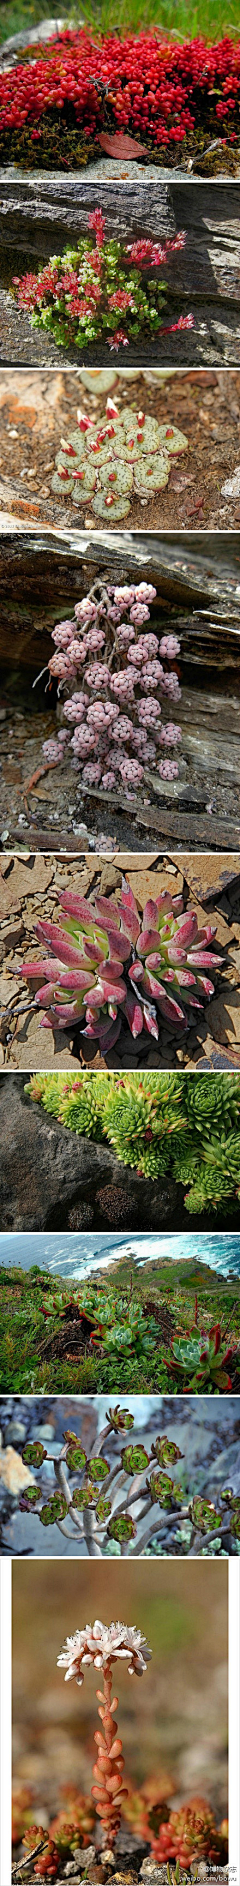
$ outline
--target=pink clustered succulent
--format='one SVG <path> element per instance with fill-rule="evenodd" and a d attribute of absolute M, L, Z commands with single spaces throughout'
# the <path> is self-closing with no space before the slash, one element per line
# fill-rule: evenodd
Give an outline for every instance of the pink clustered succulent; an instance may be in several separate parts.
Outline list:
<path fill-rule="evenodd" d="M 158 1013 L 178 1031 L 187 1028 L 186 1003 L 192 1009 L 202 1010 L 202 996 L 209 998 L 215 991 L 209 976 L 209 968 L 218 967 L 221 959 L 209 950 L 216 928 L 208 923 L 199 933 L 194 910 L 184 912 L 182 896 L 172 898 L 168 891 L 163 891 L 156 900 L 148 899 L 141 918 L 131 887 L 123 880 L 120 904 L 101 894 L 88 901 L 71 891 L 65 891 L 60 895 L 61 925 L 47 920 L 36 924 L 36 934 L 41 943 L 48 944 L 49 955 L 39 960 L 23 964 L 19 974 L 40 984 L 34 1000 L 45 1011 L 42 1026 L 56 1028 L 79 1024 L 86 1036 L 97 1041 L 103 1052 L 113 1047 L 120 1034 L 123 1017 L 127 1022 L 134 1039 L 145 1030 L 157 1040 L 159 1033 Z"/>
<path fill-rule="evenodd" d="M 58 680 L 59 695 L 64 687 L 72 690 L 63 707 L 67 728 L 60 728 L 57 737 L 48 739 L 42 746 L 46 762 L 57 763 L 63 759 L 69 746 L 73 753 L 73 763 L 81 772 L 82 785 L 86 790 L 116 791 L 119 780 L 128 798 L 143 784 L 146 766 L 168 781 L 178 776 L 177 760 L 169 756 L 172 749 L 176 750 L 181 741 L 181 727 L 171 719 L 162 723 L 160 694 L 171 708 L 180 700 L 180 689 L 176 665 L 181 646 L 177 636 L 164 634 L 162 639 L 147 629 L 151 605 L 157 593 L 153 585 L 143 581 L 139 584 L 103 585 L 99 580 L 85 599 L 75 605 L 74 618 L 57 624 L 52 635 L 55 651 L 49 662 L 49 674 Z M 74 687 L 79 675 L 82 686 Z"/>

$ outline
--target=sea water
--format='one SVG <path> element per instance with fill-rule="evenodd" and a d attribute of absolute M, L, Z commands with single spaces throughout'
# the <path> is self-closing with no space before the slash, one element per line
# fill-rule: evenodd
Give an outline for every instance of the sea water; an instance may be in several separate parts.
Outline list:
<path fill-rule="evenodd" d="M 232 1234 L 202 1234 L 194 1232 L 170 1235 L 123 1234 L 97 1233 L 85 1234 L 75 1233 L 8 1233 L 0 1235 L 0 1264 L 9 1267 L 20 1264 L 23 1269 L 28 1270 L 36 1264 L 53 1275 L 59 1274 L 68 1281 L 78 1281 L 120 1259 L 134 1261 L 138 1267 L 147 1262 L 183 1261 L 196 1259 L 224 1277 L 235 1276 L 240 1277 L 240 1236 Z"/>

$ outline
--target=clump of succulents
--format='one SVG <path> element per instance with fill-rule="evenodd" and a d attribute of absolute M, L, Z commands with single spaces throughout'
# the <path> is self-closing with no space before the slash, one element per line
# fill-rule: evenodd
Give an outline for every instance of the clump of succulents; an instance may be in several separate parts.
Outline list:
<path fill-rule="evenodd" d="M 67 1075 L 40 1073 L 32 1076 L 25 1090 L 32 1100 L 40 1102 L 45 1109 L 81 1136 L 110 1141 L 119 1160 L 132 1168 L 137 1168 L 138 1174 L 154 1180 L 171 1171 L 177 1182 L 186 1187 L 185 1206 L 190 1213 L 201 1213 L 210 1207 L 216 1214 L 230 1199 L 232 1208 L 240 1195 L 240 1078 L 238 1073 L 213 1075 L 148 1072 L 124 1073 L 124 1078 L 109 1072 L 81 1072 Z"/>
<path fill-rule="evenodd" d="M 228 1825 L 226 1819 L 218 1829 L 210 1804 L 201 1796 L 196 1795 L 176 1809 L 168 1805 L 176 1789 L 174 1779 L 167 1769 L 162 1769 L 148 1778 L 141 1790 L 134 1785 L 130 1777 L 127 1778 L 127 1788 L 122 1795 L 122 1811 L 125 1822 L 138 1837 L 148 1843 L 150 1852 L 157 1864 L 173 1859 L 175 1876 L 175 1861 L 186 1868 L 203 1858 L 213 1864 L 226 1863 L 228 1848 Z M 96 1838 L 95 1822 L 96 1814 L 94 1807 L 72 1787 L 61 1789 L 65 1804 L 56 1815 L 47 1832 L 35 1824 L 27 1825 L 22 1799 L 23 1791 L 20 1785 L 14 1792 L 14 1821 L 13 1846 L 23 1841 L 24 1855 L 32 1857 L 33 1876 L 48 1880 L 62 1878 L 62 1866 L 67 1861 L 73 1859 L 77 1848 Z M 81 1833 L 84 1804 L 91 1827 L 88 1840 L 83 1843 Z M 106 1732 L 101 1731 L 101 1744 L 104 1760 L 104 1744 Z M 34 1801 L 33 1791 L 29 1792 L 33 1811 Z M 16 1834 L 16 1823 L 20 1830 Z"/>
<path fill-rule="evenodd" d="M 146 779 L 154 784 L 155 773 L 168 782 L 178 777 L 178 761 L 172 757 L 181 742 L 181 728 L 172 716 L 180 698 L 180 688 L 176 663 L 181 648 L 176 634 L 164 634 L 159 641 L 158 635 L 147 628 L 150 617 L 150 606 L 157 594 L 154 586 L 143 581 L 139 584 L 105 585 L 97 581 L 87 596 L 75 605 L 73 618 L 57 623 L 52 633 L 55 650 L 49 661 L 49 677 L 58 681 L 58 693 L 69 691 L 62 710 L 68 727 L 61 727 L 56 738 L 49 738 L 42 746 L 46 760 L 58 764 L 70 750 L 74 766 L 81 771 L 81 783 L 85 790 L 107 792 L 121 790 L 128 799 Z M 68 478 L 67 466 L 76 450 L 70 440 L 62 452 L 64 478 Z M 96 474 L 88 460 L 82 476 L 95 480 Z M 108 446 L 96 448 L 105 452 L 104 471 L 109 476 Z M 162 721 L 161 696 L 171 716 L 170 720 Z M 79 437 L 86 438 L 85 416 L 80 421 Z"/>
<path fill-rule="evenodd" d="M 97 1041 L 104 1053 L 118 1041 L 124 1017 L 134 1039 L 144 1031 L 159 1039 L 159 1015 L 172 1025 L 175 1031 L 185 1031 L 187 1026 L 186 1005 L 200 1012 L 205 998 L 209 999 L 215 990 L 207 971 L 220 965 L 222 959 L 210 949 L 217 927 L 208 923 L 198 932 L 197 917 L 193 910 L 185 912 L 182 897 L 172 898 L 169 892 L 161 892 L 156 900 L 148 899 L 141 918 L 132 890 L 123 878 L 121 902 L 99 895 L 88 901 L 69 890 L 60 894 L 61 925 L 42 920 L 36 926 L 37 939 L 48 945 L 49 954 L 38 961 L 23 963 L 20 973 L 27 979 L 41 982 L 35 997 L 36 1004 L 44 1009 L 43 1025 L 62 1028 L 79 1024 L 85 1036 Z"/>
<path fill-rule="evenodd" d="M 84 349 L 96 340 L 106 340 L 110 348 L 118 351 L 120 346 L 136 340 L 142 329 L 150 331 L 151 339 L 160 328 L 161 332 L 189 329 L 193 324 L 193 315 L 182 315 L 167 328 L 163 329 L 161 313 L 166 298 L 167 284 L 155 274 L 151 276 L 147 272 L 167 262 L 171 253 L 184 247 L 185 237 L 183 231 L 161 244 L 144 239 L 126 246 L 114 239 L 108 243 L 105 238 L 105 220 L 99 208 L 88 217 L 90 237 L 80 239 L 77 250 L 67 248 L 62 257 L 53 257 L 37 276 L 28 273 L 21 281 L 15 277 L 19 306 L 29 312 L 32 326 L 42 326 L 51 332 L 57 344 L 68 346 L 74 342 L 79 349 Z"/>
<path fill-rule="evenodd" d="M 23 1461 L 33 1467 L 40 1477 L 35 1504 L 40 1523 L 47 1528 L 54 1524 L 78 1546 L 80 1552 L 87 1551 L 90 1557 L 102 1557 L 109 1549 L 127 1556 L 134 1551 L 134 1556 L 148 1552 L 152 1539 L 160 1544 L 167 1527 L 173 1553 L 176 1539 L 178 1549 L 180 1520 L 189 1522 L 189 1537 L 185 1549 L 188 1553 L 199 1539 L 199 1552 L 208 1542 L 208 1535 L 217 1535 L 218 1545 L 230 1531 L 233 1541 L 240 1536 L 240 1499 L 234 1496 L 230 1487 L 220 1494 L 217 1506 L 212 1501 L 204 1499 L 197 1494 L 187 1498 L 178 1480 L 171 1477 L 183 1456 L 177 1445 L 164 1433 L 155 1437 L 149 1452 L 143 1443 L 132 1438 L 123 1444 L 122 1439 L 134 1427 L 134 1417 L 127 1408 L 117 1404 L 109 1409 L 98 1437 L 87 1456 L 76 1433 L 66 1429 L 59 1455 L 53 1456 L 38 1444 L 38 1458 L 36 1462 L 36 1444 L 28 1442 L 23 1451 Z M 132 1298 L 119 1303 L 119 1319 L 114 1328 L 111 1315 L 99 1338 L 111 1351 L 111 1334 L 115 1339 L 116 1353 L 122 1348 L 125 1329 L 124 1320 L 131 1308 Z M 46 1502 L 41 1484 L 41 1470 L 47 1457 L 54 1478 L 53 1491 Z M 113 1466 L 106 1452 L 111 1434 L 119 1444 Z M 32 1503 L 27 1491 L 19 1498 L 21 1511 L 32 1512 Z M 188 1388 L 201 1393 L 201 1383 L 197 1376 L 196 1382 L 188 1382 Z M 219 1382 L 219 1388 L 230 1389 L 232 1384 L 227 1377 Z M 134 1333 L 130 1322 L 129 1336 L 134 1344 Z M 184 1533 L 180 1545 L 184 1551 Z M 153 1323 L 153 1340 L 157 1330 Z"/>
<path fill-rule="evenodd" d="M 95 514 L 104 519 L 109 510 L 111 523 L 128 515 L 132 497 L 137 496 L 145 502 L 154 494 L 167 486 L 172 458 L 188 450 L 187 436 L 174 426 L 159 424 L 157 419 L 140 411 L 136 413 L 130 405 L 119 412 L 117 404 L 108 398 L 105 419 L 94 422 L 79 411 L 78 426 L 62 444 L 56 458 L 56 470 L 52 479 L 52 491 L 64 499 L 71 499 L 75 506 L 90 504 Z"/>

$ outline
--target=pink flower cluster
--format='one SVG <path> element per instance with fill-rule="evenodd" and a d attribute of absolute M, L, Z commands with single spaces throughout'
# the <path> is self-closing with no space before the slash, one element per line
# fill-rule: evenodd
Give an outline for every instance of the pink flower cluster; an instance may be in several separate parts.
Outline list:
<path fill-rule="evenodd" d="M 165 634 L 161 639 L 146 628 L 150 618 L 150 606 L 157 595 L 153 585 L 145 582 L 135 585 L 105 585 L 97 581 L 91 593 L 75 606 L 74 618 L 57 624 L 53 632 L 55 651 L 49 662 L 50 674 L 58 677 L 58 693 L 67 684 L 72 691 L 63 708 L 68 727 L 59 731 L 57 738 L 44 743 L 44 756 L 54 763 L 61 759 L 66 746 L 70 741 L 74 765 L 81 769 L 82 784 L 88 789 L 115 790 L 118 774 L 128 797 L 144 779 L 144 769 L 148 765 L 164 779 L 171 780 L 178 776 L 177 760 L 163 757 L 158 748 L 175 749 L 181 740 L 181 728 L 172 720 L 162 723 L 160 695 L 169 696 L 175 703 L 180 699 L 180 687 L 175 663 L 180 651 L 178 636 Z M 79 671 L 84 683 L 81 692 L 73 686 Z M 98 657 L 89 663 L 89 651 Z"/>

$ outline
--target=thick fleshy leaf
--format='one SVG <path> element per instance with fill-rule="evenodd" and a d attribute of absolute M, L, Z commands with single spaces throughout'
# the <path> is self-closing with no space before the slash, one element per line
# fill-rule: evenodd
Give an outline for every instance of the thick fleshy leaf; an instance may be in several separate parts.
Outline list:
<path fill-rule="evenodd" d="M 55 947 L 57 951 L 57 956 L 60 961 L 67 964 L 79 967 L 79 951 L 70 944 L 66 935 L 56 924 L 46 921 L 41 920 L 36 926 L 36 934 L 39 939 L 47 942 L 55 953 Z"/>
<path fill-rule="evenodd" d="M 133 911 L 124 908 L 124 911 L 121 918 L 121 933 L 128 939 L 130 944 L 134 947 L 137 941 L 140 926 L 139 921 L 139 917 L 135 915 Z"/>
<path fill-rule="evenodd" d="M 190 952 L 188 953 L 185 945 L 178 942 L 174 937 L 169 941 L 167 953 L 167 960 L 178 968 L 178 966 L 185 965 L 190 959 Z"/>
<path fill-rule="evenodd" d="M 191 964 L 194 967 L 210 967 L 212 968 L 221 966 L 222 962 L 222 958 L 218 956 L 200 949 L 199 951 L 196 947 L 196 951 L 187 951 L 187 962 Z"/>
<path fill-rule="evenodd" d="M 177 1002 L 163 991 L 160 996 L 159 1003 L 160 1009 L 165 1018 L 171 1022 L 176 1026 L 183 1031 L 185 1031 L 187 1027 L 187 1019 L 182 1009 Z"/>
<path fill-rule="evenodd" d="M 89 969 L 87 972 L 76 968 L 69 970 L 60 965 L 60 976 L 57 972 L 57 965 L 52 964 L 52 978 L 54 968 L 54 986 L 57 997 L 58 989 L 58 983 L 60 983 L 60 997 L 62 989 L 68 989 L 84 991 L 90 991 L 95 984 L 95 978 L 93 972 Z"/>
<path fill-rule="evenodd" d="M 161 952 L 159 935 L 157 930 L 146 928 L 146 931 L 141 931 L 136 944 L 137 954 L 143 958 L 149 954 L 149 952 L 158 952 L 159 964 Z"/>
<path fill-rule="evenodd" d="M 109 957 L 112 961 L 112 955 L 116 950 L 116 956 L 124 962 L 127 961 L 129 954 L 129 942 L 127 937 L 116 929 L 108 927 L 108 934 Z"/>
<path fill-rule="evenodd" d="M 143 913 L 142 922 L 142 931 L 149 930 L 157 928 L 157 905 L 156 901 L 150 898 L 147 902 Z"/>
<path fill-rule="evenodd" d="M 125 999 L 126 989 L 123 982 L 112 986 L 102 977 L 98 981 L 97 985 L 91 989 L 91 994 L 90 999 L 92 1008 L 99 1007 L 104 1003 L 111 1000 L 118 1003 L 123 1004 Z"/>
<path fill-rule="evenodd" d="M 197 916 L 193 909 L 188 909 L 188 911 L 183 913 L 177 920 L 177 934 L 180 940 L 187 945 L 191 938 L 192 942 L 195 936 L 196 938 L 198 933 Z"/>
<path fill-rule="evenodd" d="M 43 1006 L 44 1008 L 53 1007 L 55 1003 L 55 983 L 49 983 L 41 987 L 36 993 L 35 1000 L 37 1006 Z"/>
<path fill-rule="evenodd" d="M 81 941 L 86 955 L 89 959 L 89 962 L 98 963 L 104 961 L 105 947 L 105 937 L 100 941 L 95 938 L 89 939 L 85 937 Z"/>
<path fill-rule="evenodd" d="M 130 1027 L 133 1038 L 135 1038 L 142 1032 L 143 1026 L 143 1012 L 140 1004 L 132 991 L 128 991 L 123 1009 Z"/>
<path fill-rule="evenodd" d="M 177 986 L 182 987 L 187 987 L 194 986 L 196 979 L 189 969 L 183 969 L 180 965 L 176 971 L 176 975 L 175 979 Z M 165 980 L 168 980 L 167 974 Z"/>
<path fill-rule="evenodd" d="M 188 996 L 188 1000 L 189 1006 L 190 1006 L 202 1011 L 202 1003 L 198 1001 L 198 999 L 194 996 L 190 995 Z"/>
<path fill-rule="evenodd" d="M 198 930 L 197 937 L 197 943 L 205 946 L 205 944 L 208 945 L 216 935 L 217 926 L 209 924 L 202 929 Z"/>
<path fill-rule="evenodd" d="M 145 964 L 147 968 L 154 972 L 155 970 L 160 968 L 161 964 L 161 951 L 159 947 L 157 951 L 151 951 L 149 955 L 145 959 Z M 169 973 L 172 978 L 174 975 L 174 971 L 170 971 Z M 164 977 L 165 975 L 165 965 L 164 967 Z"/>
<path fill-rule="evenodd" d="M 110 987 L 119 982 L 123 975 L 123 963 L 115 958 L 102 963 L 100 974 L 100 979 L 104 978 L 104 980 L 108 982 Z"/>
<path fill-rule="evenodd" d="M 75 1023 L 78 1016 L 78 1009 L 76 1012 L 76 1007 L 74 1003 L 73 1003 L 59 1005 L 52 1018 L 52 1025 L 58 1028 L 69 1026 L 73 1023 Z"/>
<path fill-rule="evenodd" d="M 151 1006 L 144 1002 L 143 1007 L 143 1015 L 145 1028 L 150 1035 L 157 1039 L 159 1038 L 159 1032 L 157 1018 L 152 1006 Z"/>
<path fill-rule="evenodd" d="M 91 904 L 84 898 L 70 891 L 65 891 L 59 894 L 59 902 L 65 912 L 71 917 L 84 922 L 91 923 L 94 919 L 94 911 L 92 911 Z"/>
<path fill-rule="evenodd" d="M 104 923 L 107 919 L 107 933 L 108 933 L 110 922 L 115 928 L 120 929 L 120 915 L 117 904 L 112 900 L 100 894 L 94 898 L 94 916 L 95 912 Z M 87 907 L 89 915 L 89 904 Z"/>
<path fill-rule="evenodd" d="M 129 980 L 134 983 L 139 983 L 142 979 L 144 975 L 144 966 L 142 962 L 136 962 L 129 966 L 128 972 Z"/>
<path fill-rule="evenodd" d="M 125 880 L 122 880 L 121 897 L 121 903 L 122 907 L 126 910 L 131 910 L 138 920 L 139 924 L 139 916 L 137 904 L 133 893 L 131 887 L 127 884 Z"/>
<path fill-rule="evenodd" d="M 45 976 L 47 980 L 52 981 L 53 975 L 53 970 L 57 977 L 62 975 L 62 963 L 53 957 L 32 962 L 27 962 L 23 965 L 21 965 L 17 973 L 26 980 L 32 978 L 37 980 L 39 976 Z"/>
<path fill-rule="evenodd" d="M 152 996 L 158 1001 L 160 993 L 164 996 L 165 992 L 163 983 L 159 980 L 153 974 L 146 970 L 146 964 L 145 967 L 145 971 L 143 979 L 143 992 L 150 996 Z"/>
<path fill-rule="evenodd" d="M 207 998 L 208 998 L 215 993 L 214 985 L 208 977 L 204 975 L 198 975 L 197 980 L 198 987 L 202 989 Z"/>
<path fill-rule="evenodd" d="M 158 910 L 159 914 L 163 914 L 168 912 L 173 914 L 173 901 L 169 892 L 163 891 L 155 900 L 156 909 Z M 180 900 L 181 904 L 182 907 L 182 900 Z"/>

